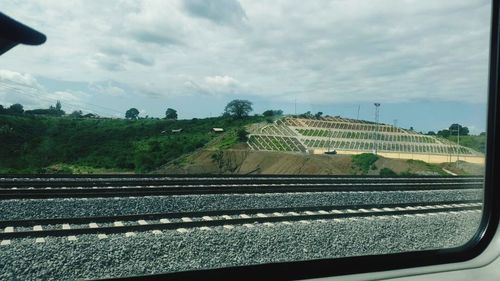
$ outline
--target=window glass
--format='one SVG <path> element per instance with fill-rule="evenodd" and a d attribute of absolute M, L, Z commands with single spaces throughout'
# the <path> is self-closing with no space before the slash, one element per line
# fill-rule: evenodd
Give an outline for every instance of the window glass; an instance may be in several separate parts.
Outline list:
<path fill-rule="evenodd" d="M 271 263 L 406 252 L 457 247 L 466 243 L 476 233 L 481 217 L 486 146 L 486 119 L 491 1 L 482 0 L 460 1 L 408 0 L 332 1 L 203 1 L 3 1 L 1 12 L 48 35 L 43 46 L 17 46 L 0 57 L 0 279 L 92 279 Z"/>

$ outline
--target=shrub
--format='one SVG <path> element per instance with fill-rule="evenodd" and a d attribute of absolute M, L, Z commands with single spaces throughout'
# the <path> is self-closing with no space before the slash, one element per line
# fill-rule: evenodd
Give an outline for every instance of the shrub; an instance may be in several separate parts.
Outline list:
<path fill-rule="evenodd" d="M 380 176 L 388 177 L 392 177 L 397 176 L 397 173 L 391 169 L 387 168 L 382 168 L 379 173 Z"/>
<path fill-rule="evenodd" d="M 239 141 L 242 142 L 246 142 L 248 139 L 248 135 L 249 133 L 243 128 L 239 128 L 237 131 L 237 136 Z"/>
<path fill-rule="evenodd" d="M 370 168 L 379 158 L 377 155 L 369 153 L 362 153 L 364 154 L 354 155 L 352 157 L 353 169 L 358 170 L 359 170 L 364 174 L 366 174 Z"/>

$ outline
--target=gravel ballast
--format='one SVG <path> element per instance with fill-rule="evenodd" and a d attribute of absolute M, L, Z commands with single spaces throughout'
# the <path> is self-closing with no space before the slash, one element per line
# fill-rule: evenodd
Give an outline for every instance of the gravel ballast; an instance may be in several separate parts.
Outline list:
<path fill-rule="evenodd" d="M 341 206 L 353 204 L 376 204 L 425 202 L 429 203 L 443 201 L 482 200 L 483 191 L 476 189 L 465 189 L 463 190 L 404 191 L 356 192 L 311 192 L 264 194 L 232 194 L 200 195 L 154 196 L 127 198 L 94 198 L 84 199 L 80 198 L 60 199 L 16 199 L 0 201 L 0 220 L 7 220 L 37 218 L 84 217 L 93 216 L 105 216 L 148 213 L 196 211 L 232 209 L 288 207 L 315 206 Z"/>
<path fill-rule="evenodd" d="M 109 235 L 106 239 L 98 239 L 96 235 L 80 235 L 77 241 L 69 241 L 65 238 L 47 237 L 45 243 L 35 243 L 33 239 L 14 239 L 10 245 L 0 246 L 0 280 L 32 280 L 36 279 L 57 280 L 90 279 L 161 273 L 231 266 L 359 255 L 365 255 L 453 247 L 462 245 L 470 239 L 477 229 L 480 219 L 480 212 L 461 212 L 420 216 L 385 217 L 332 220 L 324 222 L 314 221 L 308 224 L 297 222 L 287 225 L 278 222 L 272 226 L 258 225 L 254 227 L 236 226 L 232 229 L 221 227 L 215 227 L 210 230 L 192 229 L 185 233 L 181 233 L 175 230 L 166 230 L 156 235 L 151 232 L 143 232 L 131 237 L 120 234 Z"/>

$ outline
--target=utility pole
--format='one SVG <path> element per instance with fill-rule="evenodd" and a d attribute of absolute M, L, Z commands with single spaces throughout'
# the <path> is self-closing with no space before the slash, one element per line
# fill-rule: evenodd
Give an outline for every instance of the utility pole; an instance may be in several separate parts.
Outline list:
<path fill-rule="evenodd" d="M 398 119 L 394 119 L 393 122 L 393 126 L 396 127 L 397 127 L 398 121 Z"/>
<path fill-rule="evenodd" d="M 461 151 L 460 146 L 460 129 L 461 125 L 460 124 L 456 124 L 458 125 L 456 130 L 457 132 L 457 146 L 458 144 L 457 153 L 457 168 L 459 167 L 459 163 L 460 149 Z M 456 131 L 450 129 L 450 132 Z M 450 160 L 451 158 L 451 153 L 450 155 Z"/>
<path fill-rule="evenodd" d="M 457 160 L 457 167 L 459 166 L 459 162 L 460 148 L 460 129 L 461 125 L 458 125 L 457 130 L 457 143 L 458 147 Z"/>
<path fill-rule="evenodd" d="M 360 106 L 361 105 L 358 105 L 357 114 L 357 120 L 359 120 Z"/>
<path fill-rule="evenodd" d="M 374 138 L 374 150 L 373 148 L 374 154 L 377 154 L 378 146 L 378 140 L 379 122 L 379 108 L 381 104 L 379 103 L 374 103 L 375 109 L 375 122 L 376 124 Z"/>
<path fill-rule="evenodd" d="M 297 114 L 297 107 L 296 98 L 295 98 L 294 102 L 295 112 L 294 110 L 296 116 Z"/>

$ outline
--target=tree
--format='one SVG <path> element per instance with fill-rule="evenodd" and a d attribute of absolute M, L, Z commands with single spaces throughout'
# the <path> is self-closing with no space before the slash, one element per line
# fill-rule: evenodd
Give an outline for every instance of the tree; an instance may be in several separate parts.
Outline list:
<path fill-rule="evenodd" d="M 253 103 L 247 100 L 241 100 L 237 99 L 228 103 L 225 108 L 225 114 L 229 116 L 231 116 L 236 119 L 240 119 L 248 116 L 251 111 L 253 111 L 252 104 Z"/>
<path fill-rule="evenodd" d="M 8 113 L 15 114 L 22 114 L 24 111 L 23 106 L 21 104 L 18 103 L 11 105 L 8 110 L 10 112 Z"/>
<path fill-rule="evenodd" d="M 437 134 L 433 131 L 428 131 L 427 135 L 435 135 Z"/>
<path fill-rule="evenodd" d="M 81 117 L 88 118 L 97 118 L 98 116 L 98 115 L 90 113 L 84 115 Z"/>
<path fill-rule="evenodd" d="M 450 136 L 450 131 L 448 129 L 444 129 L 437 132 L 438 137 L 439 136 L 446 138 Z"/>
<path fill-rule="evenodd" d="M 62 110 L 62 106 L 60 101 L 57 101 L 56 104 L 55 108 L 51 107 L 49 114 L 50 115 L 57 116 L 61 116 L 65 114 L 66 113 Z"/>
<path fill-rule="evenodd" d="M 267 110 L 263 112 L 263 116 L 269 117 L 274 115 L 274 114 L 273 110 Z"/>
<path fill-rule="evenodd" d="M 134 120 L 138 119 L 139 113 L 139 111 L 135 108 L 129 108 L 131 109 L 127 110 L 125 115 L 126 119 L 130 119 Z"/>
<path fill-rule="evenodd" d="M 468 128 L 456 123 L 450 125 L 449 130 L 451 135 L 455 136 L 459 134 L 462 136 L 470 135 L 469 134 L 469 130 Z"/>
<path fill-rule="evenodd" d="M 283 111 L 281 110 L 267 110 L 265 111 L 264 111 L 262 115 L 266 117 L 276 116 L 280 116 L 283 115 Z"/>
<path fill-rule="evenodd" d="M 69 115 L 72 117 L 77 118 L 81 118 L 83 116 L 83 112 L 80 110 L 76 110 L 74 111 Z"/>
<path fill-rule="evenodd" d="M 0 114 L 2 114 L 6 113 L 6 109 L 2 106 L 4 105 L 0 105 Z"/>
<path fill-rule="evenodd" d="M 241 142 L 246 142 L 248 139 L 248 135 L 249 133 L 243 128 L 239 128 L 237 131 L 238 140 Z"/>
<path fill-rule="evenodd" d="M 165 117 L 166 119 L 177 120 L 178 117 L 177 112 L 175 109 L 169 108 L 166 111 L 166 117 Z"/>
<path fill-rule="evenodd" d="M 299 117 L 303 118 L 307 118 L 310 119 L 314 117 L 314 115 L 310 112 L 312 111 L 306 111 L 308 112 L 299 115 Z"/>
<path fill-rule="evenodd" d="M 323 112 L 318 112 L 313 116 L 318 119 L 323 115 Z"/>

